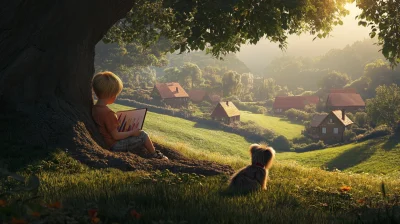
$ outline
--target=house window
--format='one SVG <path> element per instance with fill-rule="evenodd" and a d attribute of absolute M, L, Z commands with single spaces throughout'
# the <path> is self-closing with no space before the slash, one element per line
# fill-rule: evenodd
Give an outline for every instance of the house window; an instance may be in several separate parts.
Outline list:
<path fill-rule="evenodd" d="M 329 123 L 333 123 L 333 120 L 331 119 L 330 118 Z"/>
<path fill-rule="evenodd" d="M 323 127 L 322 129 L 322 133 L 325 134 L 326 134 L 326 127 Z"/>
<path fill-rule="evenodd" d="M 338 128 L 334 128 L 333 130 L 334 134 L 338 134 L 339 132 Z"/>

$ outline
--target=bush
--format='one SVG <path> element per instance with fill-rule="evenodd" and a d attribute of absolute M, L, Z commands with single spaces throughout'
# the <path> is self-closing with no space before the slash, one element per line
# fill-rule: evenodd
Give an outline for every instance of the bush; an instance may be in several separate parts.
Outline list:
<path fill-rule="evenodd" d="M 323 141 L 319 141 L 316 143 L 312 143 L 307 145 L 307 144 L 298 145 L 294 147 L 294 151 L 299 152 L 305 152 L 317 150 L 322 149 L 324 149 L 326 146 Z"/>
<path fill-rule="evenodd" d="M 364 127 L 368 126 L 368 117 L 367 113 L 363 112 L 358 112 L 355 114 L 354 121 L 359 127 Z"/>
<path fill-rule="evenodd" d="M 276 149 L 278 150 L 276 151 L 290 151 L 291 145 L 290 141 L 285 137 L 285 136 L 281 135 L 277 137 L 272 141 L 272 147 Z"/>
<path fill-rule="evenodd" d="M 311 117 L 307 112 L 295 109 L 290 109 L 285 112 L 285 115 L 290 121 L 297 122 L 301 121 L 299 122 L 309 121 Z"/>
<path fill-rule="evenodd" d="M 364 134 L 369 130 L 365 128 L 360 128 L 354 127 L 356 128 L 352 128 L 352 131 L 357 135 Z"/>
<path fill-rule="evenodd" d="M 359 135 L 354 139 L 357 141 L 365 141 L 367 140 L 376 138 L 385 136 L 393 134 L 392 133 L 392 129 L 389 127 L 385 125 L 382 125 L 372 130 L 367 132 L 367 133 Z"/>
<path fill-rule="evenodd" d="M 313 143 L 313 140 L 306 136 L 299 136 L 301 137 L 296 137 L 292 139 L 293 144 L 309 144 Z"/>
<path fill-rule="evenodd" d="M 263 128 L 253 121 L 250 121 L 246 122 L 241 122 L 240 129 L 241 129 L 254 134 L 257 135 L 261 136 L 264 138 L 257 140 L 260 141 L 265 141 L 270 142 L 274 139 L 275 135 L 275 133 L 271 130 Z"/>
<path fill-rule="evenodd" d="M 242 102 L 238 100 L 232 100 L 232 101 L 239 110 L 242 110 L 249 111 L 253 113 L 261 114 L 265 114 L 267 113 L 267 109 L 263 106 L 257 105 L 257 103 L 256 102 L 246 103 Z"/>
<path fill-rule="evenodd" d="M 356 137 L 356 133 L 355 133 L 351 130 L 345 130 L 344 134 L 343 135 L 343 139 L 345 142 L 349 142 L 350 141 Z"/>

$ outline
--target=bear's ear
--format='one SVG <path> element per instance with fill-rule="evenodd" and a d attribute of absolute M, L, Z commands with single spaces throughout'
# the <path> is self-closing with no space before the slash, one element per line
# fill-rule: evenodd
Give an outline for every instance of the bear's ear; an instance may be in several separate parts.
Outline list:
<path fill-rule="evenodd" d="M 258 144 L 252 144 L 250 147 L 250 153 L 253 154 L 258 148 L 259 150 L 260 145 Z"/>

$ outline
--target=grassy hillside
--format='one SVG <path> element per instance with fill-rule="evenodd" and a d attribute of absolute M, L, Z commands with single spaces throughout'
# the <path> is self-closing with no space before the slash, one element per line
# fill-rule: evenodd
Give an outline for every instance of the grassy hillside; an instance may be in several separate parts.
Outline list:
<path fill-rule="evenodd" d="M 245 111 L 241 111 L 241 120 L 244 121 L 249 121 L 249 120 L 253 121 L 257 123 L 261 126 L 265 128 L 270 129 L 274 131 L 279 135 L 282 135 L 288 138 L 288 139 L 292 139 L 301 135 L 301 131 L 304 129 L 304 125 L 295 124 L 285 121 L 278 117 L 274 117 L 261 114 L 254 114 L 250 112 Z"/>
<path fill-rule="evenodd" d="M 234 163 L 235 168 L 241 167 L 249 161 L 248 146 L 252 143 L 238 135 L 217 130 L 213 130 L 204 125 L 199 125 L 194 122 L 175 117 L 149 112 L 146 118 L 144 128 L 157 143 L 161 143 L 169 147 L 178 148 L 193 157 L 207 159 L 216 160 L 222 163 Z M 295 161 L 302 165 L 310 167 L 325 167 L 331 170 L 335 168 L 342 170 L 356 172 L 364 172 L 378 174 L 400 174 L 400 146 L 396 140 L 392 139 L 380 139 L 378 140 L 370 140 L 365 142 L 303 153 L 287 152 L 277 154 L 277 161 Z M 248 113 L 244 113 L 244 117 L 259 118 L 264 118 L 277 122 L 274 124 L 283 127 L 282 123 L 286 123 L 286 129 L 292 124 L 281 121 L 278 118 L 261 115 L 253 115 Z M 116 111 L 132 108 L 120 105 L 114 104 L 110 107 Z"/>
<path fill-rule="evenodd" d="M 158 142 L 168 143 L 175 148 L 176 147 L 186 148 L 193 151 L 201 151 L 204 153 L 215 153 L 229 156 L 238 157 L 244 159 L 248 159 L 248 148 L 250 144 L 245 138 L 236 134 L 228 133 L 221 130 L 216 130 L 209 126 L 176 117 L 149 112 L 148 111 L 143 129 L 150 134 L 152 138 Z M 115 111 L 131 109 L 131 107 L 127 107 L 122 105 L 114 104 L 109 107 Z"/>
<path fill-rule="evenodd" d="M 400 140 L 398 136 L 396 140 L 393 136 L 391 139 L 386 138 L 371 140 L 365 142 L 357 143 L 315 151 L 302 153 L 296 153 L 292 152 L 279 154 L 279 159 L 283 161 L 288 160 L 293 160 L 298 162 L 303 165 L 318 167 L 325 167 L 331 170 L 336 168 L 340 170 L 355 172 L 361 172 L 383 174 L 391 173 L 394 174 L 400 174 Z"/>

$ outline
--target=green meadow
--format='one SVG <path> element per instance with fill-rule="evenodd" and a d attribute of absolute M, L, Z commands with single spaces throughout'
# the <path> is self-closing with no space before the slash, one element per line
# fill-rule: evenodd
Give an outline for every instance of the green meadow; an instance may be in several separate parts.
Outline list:
<path fill-rule="evenodd" d="M 261 114 L 256 114 L 246 111 L 241 111 L 241 120 L 244 121 L 253 121 L 255 122 L 264 128 L 272 130 L 278 135 L 282 135 L 289 139 L 292 139 L 301 135 L 301 131 L 304 130 L 304 125 L 296 124 L 294 124 L 279 117 L 275 117 Z"/>

